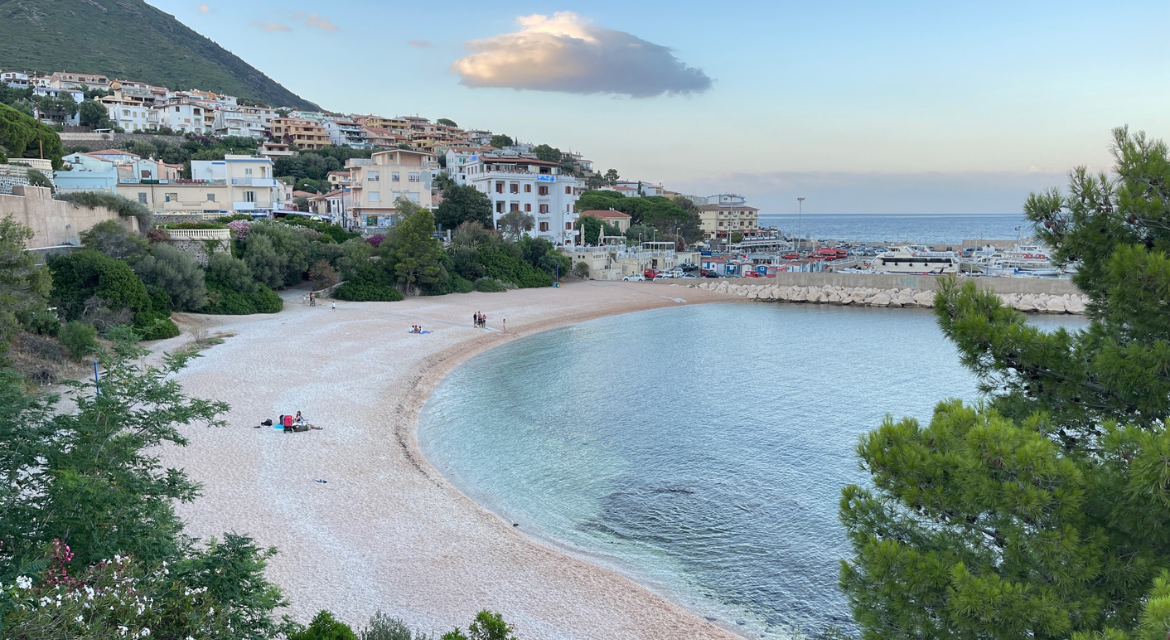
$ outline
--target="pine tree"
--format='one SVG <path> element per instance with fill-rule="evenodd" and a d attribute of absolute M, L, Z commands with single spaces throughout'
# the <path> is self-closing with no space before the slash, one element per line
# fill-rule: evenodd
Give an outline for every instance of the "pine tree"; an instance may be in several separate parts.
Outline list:
<path fill-rule="evenodd" d="M 936 312 L 944 334 L 958 347 L 963 365 L 974 371 L 989 399 L 972 407 L 952 400 L 939 405 L 929 426 L 889 418 L 858 445 L 863 467 L 872 475 L 873 488 L 846 487 L 840 511 L 856 555 L 843 563 L 841 581 L 865 638 L 1165 638 L 1170 627 L 1170 462 L 1170 314 L 1170 163 L 1166 144 L 1120 129 L 1115 131 L 1116 176 L 1092 176 L 1082 168 L 1071 172 L 1069 194 L 1054 190 L 1029 197 L 1024 210 L 1060 264 L 1076 266 L 1075 284 L 1092 298 L 1087 330 L 1045 332 L 1025 323 L 1024 317 L 973 285 L 945 281 L 936 298 Z"/>
<path fill-rule="evenodd" d="M 396 262 L 394 269 L 397 281 L 406 287 L 408 293 L 415 288 L 432 286 L 441 284 L 447 280 L 448 275 L 442 264 L 443 254 L 440 242 L 434 237 L 435 227 L 434 215 L 428 210 L 401 198 L 396 204 L 399 214 L 406 214 L 398 225 L 393 238 L 393 249 Z"/>

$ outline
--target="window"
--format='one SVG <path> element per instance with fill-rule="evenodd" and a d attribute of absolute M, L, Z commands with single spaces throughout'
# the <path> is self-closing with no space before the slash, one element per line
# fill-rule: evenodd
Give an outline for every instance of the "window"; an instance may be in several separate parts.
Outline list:
<path fill-rule="evenodd" d="M 520 210 L 518 202 L 511 202 L 510 205 L 510 211 L 511 211 L 515 212 Z"/>
<path fill-rule="evenodd" d="M 123 116 L 129 116 L 130 114 L 129 110 L 124 109 L 122 112 Z"/>
<path fill-rule="evenodd" d="M 168 202 L 173 202 L 171 201 L 178 202 L 178 193 L 165 193 L 165 201 Z"/>
<path fill-rule="evenodd" d="M 539 212 L 542 214 L 548 214 L 549 212 L 549 205 L 547 204 L 541 204 L 540 207 Z"/>
<path fill-rule="evenodd" d="M 500 193 L 500 194 L 504 193 L 504 183 L 500 181 L 495 182 L 496 188 L 496 193 Z"/>
<path fill-rule="evenodd" d="M 532 189 L 532 185 L 530 184 L 525 184 L 524 187 L 524 192 L 527 193 L 531 193 Z"/>
<path fill-rule="evenodd" d="M 141 170 L 140 175 L 141 179 L 149 179 L 151 174 L 149 170 Z"/>
<path fill-rule="evenodd" d="M 178 113 L 179 111 L 180 113 L 180 107 L 176 106 L 175 108 L 174 106 L 174 112 Z"/>
<path fill-rule="evenodd" d="M 514 194 L 518 194 L 519 192 L 519 187 L 518 183 L 510 183 L 510 193 Z"/>
<path fill-rule="evenodd" d="M 531 206 L 533 206 L 529 203 L 525 203 L 524 206 L 524 211 L 527 212 L 531 212 Z"/>
<path fill-rule="evenodd" d="M 566 186 L 565 189 L 565 194 L 567 195 L 571 195 L 572 191 L 571 192 L 571 187 Z"/>
<path fill-rule="evenodd" d="M 207 196 L 207 201 L 210 202 L 215 202 L 215 194 L 213 193 L 208 193 Z"/>
<path fill-rule="evenodd" d="M 397 172 L 392 172 L 391 175 L 391 181 L 394 182 L 399 182 L 400 180 L 400 174 Z"/>
<path fill-rule="evenodd" d="M 549 231 L 549 223 L 547 222 L 541 222 L 539 228 L 541 232 L 545 232 Z"/>
<path fill-rule="evenodd" d="M 566 222 L 565 225 L 565 229 L 568 230 L 572 230 L 572 222 Z"/>
<path fill-rule="evenodd" d="M 408 173 L 408 182 L 420 182 L 420 174 L 416 172 Z"/>
<path fill-rule="evenodd" d="M 497 201 L 496 204 L 496 212 L 499 213 L 504 213 L 504 209 L 505 203 L 502 201 Z"/>
<path fill-rule="evenodd" d="M 253 174 L 253 170 L 250 168 L 246 168 L 245 171 L 245 175 L 248 176 L 252 176 Z"/>
<path fill-rule="evenodd" d="M 380 192 L 375 191 L 371 191 L 369 194 L 369 202 L 380 202 Z"/>
<path fill-rule="evenodd" d="M 245 202 L 254 203 L 256 200 L 254 191 L 245 191 Z"/>
<path fill-rule="evenodd" d="M 543 196 L 549 196 L 549 190 L 548 186 L 542 185 L 538 189 L 538 195 Z"/>
<path fill-rule="evenodd" d="M 138 201 L 143 204 L 147 204 L 147 194 L 141 192 L 137 194 L 138 197 Z"/>

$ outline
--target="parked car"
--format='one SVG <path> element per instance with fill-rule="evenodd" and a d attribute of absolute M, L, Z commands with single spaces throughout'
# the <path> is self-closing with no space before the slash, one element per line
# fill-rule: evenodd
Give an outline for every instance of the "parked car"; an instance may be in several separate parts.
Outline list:
<path fill-rule="evenodd" d="M 759 272 L 755 271 L 749 271 L 744 272 L 743 277 L 748 278 L 759 278 L 763 277 Z"/>
<path fill-rule="evenodd" d="M 687 273 L 681 276 L 680 277 L 680 278 L 685 279 L 696 279 L 699 277 L 691 273 Z"/>
<path fill-rule="evenodd" d="M 665 273 L 660 273 L 654 277 L 653 280 L 656 281 L 668 279 L 672 278 L 671 277 Z"/>
<path fill-rule="evenodd" d="M 644 281 L 647 279 L 643 275 L 639 274 L 631 274 L 623 278 L 623 281 Z"/>
<path fill-rule="evenodd" d="M 704 277 L 709 278 L 719 278 L 722 276 L 718 275 L 719 274 L 714 271 L 708 271 L 705 275 Z"/>

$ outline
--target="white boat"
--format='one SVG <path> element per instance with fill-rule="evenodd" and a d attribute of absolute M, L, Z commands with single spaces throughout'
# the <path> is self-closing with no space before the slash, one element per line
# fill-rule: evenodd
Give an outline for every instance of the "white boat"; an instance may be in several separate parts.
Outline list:
<path fill-rule="evenodd" d="M 953 251 L 933 251 L 922 245 L 902 245 L 893 247 L 875 257 L 870 263 L 870 273 L 927 275 L 949 275 L 959 273 L 960 254 Z"/>
<path fill-rule="evenodd" d="M 977 261 L 987 275 L 998 276 L 1041 277 L 1058 277 L 1062 275 L 1063 271 L 1052 263 L 1048 250 L 1041 245 L 1029 244 L 1017 244 L 1013 249 L 984 256 Z"/>

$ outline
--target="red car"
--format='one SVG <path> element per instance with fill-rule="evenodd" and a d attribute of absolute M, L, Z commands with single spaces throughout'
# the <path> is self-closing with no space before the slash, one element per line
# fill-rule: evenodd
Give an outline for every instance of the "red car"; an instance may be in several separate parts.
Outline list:
<path fill-rule="evenodd" d="M 786 260 L 796 260 L 800 257 L 798 253 L 794 252 L 782 254 L 782 258 Z"/>
<path fill-rule="evenodd" d="M 748 278 L 760 278 L 762 277 L 759 272 L 755 271 L 746 271 L 743 275 L 743 277 Z"/>

